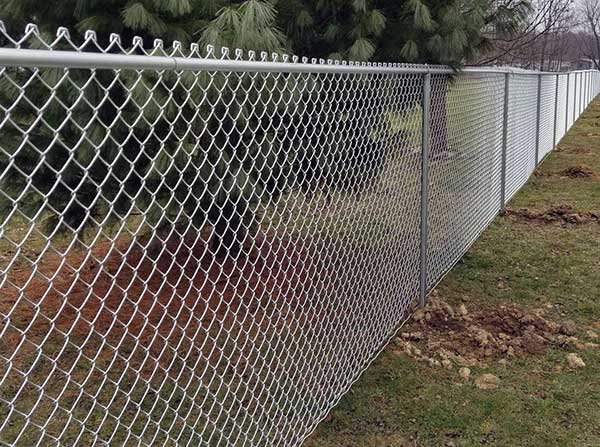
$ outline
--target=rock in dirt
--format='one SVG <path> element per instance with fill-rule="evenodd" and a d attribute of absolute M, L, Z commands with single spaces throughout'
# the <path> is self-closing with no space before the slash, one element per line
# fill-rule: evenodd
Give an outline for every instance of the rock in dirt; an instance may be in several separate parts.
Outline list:
<path fill-rule="evenodd" d="M 490 334 L 485 330 L 481 328 L 474 327 L 471 331 L 475 333 L 474 338 L 481 347 L 486 347 L 489 343 Z"/>
<path fill-rule="evenodd" d="M 419 341 L 423 339 L 423 333 L 421 332 L 409 332 L 411 333 L 406 332 L 401 334 L 402 338 L 413 341 Z"/>
<path fill-rule="evenodd" d="M 464 316 L 468 315 L 468 312 L 466 307 L 464 304 L 460 304 L 458 308 L 458 314 L 464 317 Z"/>
<path fill-rule="evenodd" d="M 419 309 L 414 313 L 413 318 L 416 322 L 421 322 L 424 318 L 425 314 L 423 310 L 421 309 Z"/>
<path fill-rule="evenodd" d="M 487 373 L 481 375 L 475 380 L 475 384 L 479 389 L 488 390 L 499 388 L 498 387 L 500 383 L 500 379 L 496 376 L 492 374 Z"/>
<path fill-rule="evenodd" d="M 454 310 L 449 304 L 445 303 L 444 303 L 442 307 L 443 310 L 449 318 L 453 318 L 455 317 L 455 313 Z"/>
<path fill-rule="evenodd" d="M 565 335 L 572 336 L 576 334 L 577 332 L 577 326 L 573 321 L 569 320 L 566 320 L 560 327 L 560 332 Z"/>
<path fill-rule="evenodd" d="M 571 223 L 580 224 L 585 222 L 585 221 L 584 217 L 580 214 L 576 213 L 572 213 L 564 216 L 567 221 Z"/>
<path fill-rule="evenodd" d="M 464 380 L 468 380 L 470 376 L 471 372 L 471 370 L 470 369 L 466 367 L 463 367 L 459 369 L 459 373 L 460 377 Z"/>
<path fill-rule="evenodd" d="M 581 357 L 574 353 L 571 353 L 567 355 L 567 361 L 570 368 L 575 369 L 580 369 L 585 367 L 586 366 L 585 362 L 581 359 Z"/>
<path fill-rule="evenodd" d="M 599 338 L 598 334 L 595 332 L 591 330 L 587 330 L 589 331 L 586 331 L 586 336 L 590 339 L 595 340 Z"/>
<path fill-rule="evenodd" d="M 542 337 L 531 331 L 528 331 L 523 334 L 522 341 L 523 348 L 529 353 L 534 354 L 541 354 L 545 352 L 546 348 L 546 340 Z"/>
<path fill-rule="evenodd" d="M 441 366 L 441 364 L 439 360 L 433 358 L 429 358 L 428 361 L 430 366 L 433 367 L 437 367 Z"/>

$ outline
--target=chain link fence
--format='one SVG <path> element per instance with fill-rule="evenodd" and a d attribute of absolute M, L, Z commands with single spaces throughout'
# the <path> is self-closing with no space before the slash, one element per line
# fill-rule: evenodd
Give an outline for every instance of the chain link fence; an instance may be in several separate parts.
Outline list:
<path fill-rule="evenodd" d="M 63 29 L 49 38 L 30 25 L 21 37 L 10 36 L 0 25 L 0 441 L 1 445 L 298 446 L 353 383 L 409 315 L 518 190 L 600 90 L 600 73 L 592 71 L 553 74 L 489 68 L 455 72 L 443 67 L 299 60 L 288 56 L 209 50 L 202 56 L 198 47 L 166 46 L 160 41 L 146 51 L 140 38 L 126 44 L 114 34 L 104 46 L 91 31 L 79 45 Z"/>

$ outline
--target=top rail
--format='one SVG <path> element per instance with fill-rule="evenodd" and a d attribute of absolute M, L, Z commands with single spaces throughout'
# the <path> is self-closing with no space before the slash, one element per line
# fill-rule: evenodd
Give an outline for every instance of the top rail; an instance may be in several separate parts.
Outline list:
<path fill-rule="evenodd" d="M 394 64 L 374 63 L 359 64 L 355 63 L 312 62 L 314 63 L 299 62 L 255 61 L 206 58 L 192 58 L 168 56 L 136 55 L 55 50 L 43 50 L 12 48 L 0 48 L 0 66 L 90 69 L 111 69 L 199 71 L 268 72 L 298 73 L 397 74 L 407 73 L 412 74 L 450 74 L 459 72 L 474 73 L 486 73 L 528 75 L 537 75 L 551 72 L 521 71 L 508 68 L 484 67 L 468 67 L 457 70 L 450 68 L 431 67 L 427 65 L 417 66 L 399 66 Z"/>

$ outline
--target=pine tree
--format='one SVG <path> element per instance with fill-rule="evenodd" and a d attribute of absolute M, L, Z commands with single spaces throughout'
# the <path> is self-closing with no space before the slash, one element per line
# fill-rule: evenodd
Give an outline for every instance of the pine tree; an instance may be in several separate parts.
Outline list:
<path fill-rule="evenodd" d="M 0 16 L 15 32 L 21 32 L 25 24 L 31 22 L 36 23 L 41 31 L 51 36 L 59 26 L 68 28 L 73 33 L 80 33 L 79 38 L 88 28 L 97 32 L 101 43 L 106 44 L 111 33 L 120 34 L 123 42 L 130 42 L 135 35 L 143 37 L 147 44 L 152 44 L 152 39 L 160 38 L 171 41 L 178 40 L 187 43 L 195 41 L 194 32 L 205 26 L 223 4 L 224 0 L 70 0 L 62 0 L 57 2 L 38 0 L 0 0 Z"/>
<path fill-rule="evenodd" d="M 288 37 L 291 47 L 296 53 L 313 57 L 338 60 L 347 59 L 357 61 L 367 61 L 373 58 L 377 49 L 377 39 L 383 31 L 386 25 L 386 19 L 380 10 L 376 8 L 371 0 L 292 0 L 278 3 L 279 15 L 279 20 Z"/>
<path fill-rule="evenodd" d="M 283 194 L 289 183 L 300 183 L 305 191 L 336 189 L 356 193 L 355 185 L 367 186 L 381 171 L 388 153 L 384 140 L 367 132 L 347 146 L 325 151 L 331 140 L 340 141 L 356 128 L 380 126 L 385 110 L 372 111 L 366 120 L 361 112 L 374 100 L 359 96 L 343 99 L 352 103 L 332 121 L 320 120 L 321 106 L 337 101 L 332 77 L 227 75 L 216 73 L 159 74 L 145 71 L 140 80 L 136 72 L 97 70 L 95 82 L 89 84 L 89 73 L 72 69 L 66 83 L 60 70 L 43 68 L 26 89 L 30 103 L 20 101 L 4 130 L 0 169 L 9 171 L 2 181 L 4 218 L 16 207 L 30 218 L 49 213 L 48 235 L 57 227 L 79 230 L 123 221 L 136 209 L 142 212 L 152 230 L 210 223 L 215 227 L 215 242 L 221 254 L 238 255 L 261 200 Z M 215 57 L 222 57 L 219 46 L 339 59 L 442 63 L 460 65 L 466 56 L 486 45 L 486 26 L 509 32 L 520 24 L 528 2 L 511 2 L 507 7 L 488 0 L 470 2 L 421 0 L 292 0 L 275 3 L 270 0 L 65 0 L 58 2 L 35 0 L 0 0 L 0 14 L 13 34 L 18 34 L 26 22 L 36 22 L 49 39 L 60 25 L 72 29 L 72 41 L 80 40 L 86 29 L 96 29 L 101 45 L 109 42 L 110 33 L 121 33 L 123 46 L 130 46 L 134 36 L 141 36 L 147 49 L 156 38 L 215 45 Z M 6 69 L 0 90 L 2 104 L 16 102 L 19 93 L 15 87 L 33 75 L 31 70 Z M 446 85 L 434 91 L 435 133 L 446 135 Z M 44 110 L 44 122 L 37 119 L 39 109 L 48 96 L 50 86 L 69 112 L 55 100 Z M 352 91 L 380 88 L 358 77 L 353 82 Z M 28 144 L 22 145 L 23 130 L 28 129 Z M 85 102 L 78 97 L 81 89 Z"/>

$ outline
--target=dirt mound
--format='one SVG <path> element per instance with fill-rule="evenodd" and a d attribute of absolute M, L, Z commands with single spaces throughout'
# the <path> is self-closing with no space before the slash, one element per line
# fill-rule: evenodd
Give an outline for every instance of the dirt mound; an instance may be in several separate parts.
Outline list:
<path fill-rule="evenodd" d="M 535 221 L 546 223 L 575 224 L 582 224 L 600 221 L 600 217 L 598 214 L 590 212 L 578 212 L 568 205 L 561 205 L 542 212 L 535 212 L 525 208 L 517 210 L 507 209 L 505 213 L 507 215 L 520 220 Z"/>
<path fill-rule="evenodd" d="M 594 343 L 586 343 L 577 337 L 580 328 L 570 321 L 558 323 L 545 318 L 546 309 L 528 312 L 512 304 L 501 305 L 494 309 L 470 312 L 464 303 L 454 308 L 435 294 L 430 299 L 425 309 L 418 310 L 394 343 L 410 356 L 429 363 L 433 366 L 442 366 L 450 368 L 454 364 L 465 366 L 482 366 L 487 362 L 527 355 L 540 355 L 545 353 L 550 346 L 561 346 L 580 350 L 597 347 Z"/>
<path fill-rule="evenodd" d="M 562 174 L 568 177 L 573 178 L 585 178 L 596 177 L 596 174 L 590 167 L 582 165 L 572 166 L 562 171 Z"/>

